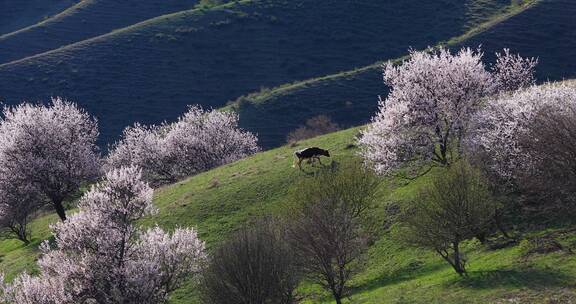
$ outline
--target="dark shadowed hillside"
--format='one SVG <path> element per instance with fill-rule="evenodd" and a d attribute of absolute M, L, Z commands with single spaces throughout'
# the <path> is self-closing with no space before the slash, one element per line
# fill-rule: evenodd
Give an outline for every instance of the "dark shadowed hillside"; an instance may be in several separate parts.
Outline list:
<path fill-rule="evenodd" d="M 288 133 L 296 129 L 308 119 L 320 115 L 326 115 L 341 126 L 346 127 L 368 122 L 378 106 L 377 95 L 387 93 L 386 87 L 382 83 L 380 64 L 375 64 L 361 69 L 288 85 L 270 90 L 266 90 L 243 97 L 233 103 L 230 107 L 239 113 L 241 127 L 259 134 L 259 143 L 265 147 L 274 147 L 284 143 Z"/>
<path fill-rule="evenodd" d="M 150 18 L 191 8 L 199 1 L 195 0 L 166 0 L 162 1 L 116 0 L 82 0 L 72 7 L 57 15 L 30 26 L 11 33 L 0 36 L 0 63 L 5 63 L 44 52 L 116 30 Z M 20 19 L 12 17 L 11 19 Z"/>
<path fill-rule="evenodd" d="M 72 6 L 78 2 L 78 0 L 4 0 L 0 0 L 0 36 L 37 23 L 63 11 L 67 8 Z"/>
<path fill-rule="evenodd" d="M 375 64 L 364 68 L 310 80 L 259 92 L 240 98 L 233 106 L 240 114 L 240 124 L 245 128 L 258 133 L 262 144 L 267 147 L 277 146 L 285 142 L 286 134 L 304 123 L 308 119 L 320 114 L 330 115 L 333 120 L 345 127 L 367 123 L 377 108 L 377 94 L 386 95 L 386 87 L 382 84 L 380 65 Z M 493 53 L 507 47 L 526 56 L 539 57 L 540 63 L 537 69 L 539 81 L 556 80 L 576 77 L 576 33 L 576 1 L 566 0 L 547 0 L 538 2 L 517 13 L 450 42 L 449 46 L 454 49 L 459 49 L 462 45 L 475 47 L 482 45 L 488 62 L 493 61 Z"/>
<path fill-rule="evenodd" d="M 382 1 L 355 0 L 307 1 L 260 0 L 239 2 L 207 10 L 191 10 L 150 20 L 138 25 L 22 60 L 0 65 L 0 98 L 10 104 L 28 100 L 46 100 L 49 96 L 61 95 L 77 102 L 99 117 L 104 140 L 109 140 L 119 134 L 123 127 L 135 121 L 147 123 L 173 119 L 183 112 L 187 104 L 197 103 L 210 107 L 220 107 L 228 101 L 259 89 L 336 73 L 371 64 L 379 60 L 402 56 L 410 46 L 420 48 L 460 35 L 479 23 L 506 8 L 510 1 L 498 0 L 446 0 L 429 2 L 392 0 Z M 315 96 L 314 101 L 327 98 L 329 91 Z"/>
<path fill-rule="evenodd" d="M 487 55 L 491 55 L 496 51 L 506 47 L 525 56 L 538 57 L 540 61 L 537 72 L 540 81 L 569 79 L 576 77 L 576 26 L 576 1 L 570 0 L 542 0 L 531 8 L 490 28 L 485 31 L 466 40 L 462 45 L 473 46 L 482 45 Z"/>

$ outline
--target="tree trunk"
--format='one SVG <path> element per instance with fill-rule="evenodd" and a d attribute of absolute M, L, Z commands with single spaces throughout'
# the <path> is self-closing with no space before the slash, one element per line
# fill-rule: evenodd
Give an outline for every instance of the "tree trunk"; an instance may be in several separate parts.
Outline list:
<path fill-rule="evenodd" d="M 480 243 L 484 245 L 485 243 L 486 245 L 486 239 L 487 241 L 486 234 L 482 232 L 476 234 L 476 237 Z"/>
<path fill-rule="evenodd" d="M 502 218 L 501 211 L 497 210 L 496 211 L 494 216 L 495 222 L 495 223 L 498 229 L 503 235 L 505 237 L 508 239 L 513 239 L 506 231 L 502 222 Z"/>
<path fill-rule="evenodd" d="M 53 204 L 57 214 L 60 217 L 61 221 L 65 221 L 66 220 L 66 216 L 64 207 L 62 203 L 62 202 L 61 198 L 60 200 L 53 200 Z"/>
<path fill-rule="evenodd" d="M 27 235 L 25 226 L 20 225 L 16 227 L 11 227 L 12 232 L 14 232 L 19 240 L 20 240 L 26 245 L 27 245 L 31 242 L 28 239 L 28 235 Z"/>
<path fill-rule="evenodd" d="M 337 304 L 341 304 L 342 303 L 341 298 L 342 298 L 341 291 L 339 293 L 339 291 L 335 285 L 336 284 L 331 284 L 330 288 L 332 292 L 334 298 Z"/>
<path fill-rule="evenodd" d="M 18 234 L 18 238 L 23 242 L 24 242 L 25 245 L 27 245 L 31 242 L 28 239 L 26 232 L 21 230 Z"/>
<path fill-rule="evenodd" d="M 454 256 L 454 263 L 453 265 L 456 272 L 461 276 L 463 276 L 465 273 L 466 272 L 461 257 L 459 249 L 459 244 L 458 242 L 454 242 L 453 244 Z"/>

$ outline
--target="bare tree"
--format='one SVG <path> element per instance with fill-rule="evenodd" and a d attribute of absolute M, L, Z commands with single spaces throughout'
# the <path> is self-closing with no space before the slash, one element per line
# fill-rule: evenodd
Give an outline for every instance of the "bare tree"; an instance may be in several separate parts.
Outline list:
<path fill-rule="evenodd" d="M 519 191 L 539 199 L 543 203 L 540 208 L 561 207 L 564 214 L 573 209 L 576 186 L 576 88 L 566 84 L 546 84 L 499 97 L 489 103 L 486 108 L 477 114 L 478 127 L 472 135 L 468 144 L 473 153 L 483 155 L 487 170 L 511 191 Z"/>
<path fill-rule="evenodd" d="M 4 180 L 0 179 L 0 230 L 6 237 L 15 237 L 27 244 L 30 242 L 30 233 L 28 225 L 32 217 L 41 207 L 42 200 L 37 190 L 25 184 L 17 184 L 13 183 L 9 180 Z"/>
<path fill-rule="evenodd" d="M 285 241 L 284 231 L 279 223 L 270 219 L 257 221 L 255 226 L 250 228 L 246 227 L 236 233 L 213 253 L 211 261 L 205 270 L 203 276 L 202 292 L 204 303 L 221 304 L 286 304 L 295 303 L 294 291 L 299 281 L 299 275 L 294 262 L 294 255 Z"/>
<path fill-rule="evenodd" d="M 298 258 L 298 264 L 309 278 L 331 292 L 337 303 L 341 303 L 343 298 L 347 293 L 347 285 L 351 277 L 358 268 L 358 260 L 366 247 L 368 236 L 365 214 L 373 201 L 378 182 L 376 177 L 357 163 L 352 163 L 336 169 L 332 168 L 321 171 L 315 177 L 302 180 L 296 188 L 294 197 L 296 205 L 293 211 L 293 220 L 289 226 L 288 231 L 290 242 Z"/>
<path fill-rule="evenodd" d="M 444 260 L 450 264 L 459 275 L 464 275 L 466 271 L 466 259 L 463 254 L 460 246 L 461 242 L 486 233 L 490 229 L 496 208 L 489 191 L 486 181 L 479 171 L 462 160 L 446 169 L 421 191 L 413 206 L 404 214 L 401 227 L 402 236 L 407 242 L 416 246 L 433 250 L 439 254 Z"/>
<path fill-rule="evenodd" d="M 576 99 L 564 104 L 557 103 L 544 106 L 535 115 L 533 121 L 528 127 L 527 135 L 522 140 L 524 146 L 538 161 L 534 163 L 534 171 L 521 175 L 519 181 L 523 190 L 536 195 L 549 202 L 546 207 L 570 216 L 574 214 L 574 207 L 576 203 L 576 150 Z M 573 97 L 576 98 L 576 93 Z"/>

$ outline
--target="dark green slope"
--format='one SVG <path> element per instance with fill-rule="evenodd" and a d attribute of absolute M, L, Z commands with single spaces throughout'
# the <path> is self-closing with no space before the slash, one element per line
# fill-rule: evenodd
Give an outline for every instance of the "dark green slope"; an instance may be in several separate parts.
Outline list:
<path fill-rule="evenodd" d="M 173 119 L 185 110 L 186 105 L 196 103 L 211 107 L 221 107 L 228 101 L 259 89 L 336 73 L 403 55 L 409 47 L 422 48 L 461 34 L 482 20 L 509 4 L 510 0 L 441 0 L 437 1 L 399 0 L 374 1 L 370 0 L 340 0 L 320 1 L 298 0 L 260 0 L 240 2 L 208 10 L 193 10 L 154 19 L 135 26 L 49 52 L 0 66 L 0 99 L 10 104 L 26 100 L 46 100 L 47 96 L 60 95 L 76 101 L 99 117 L 104 142 L 118 135 L 123 127 L 133 122 L 156 123 L 166 119 Z M 329 96 L 330 92 L 326 91 L 310 102 Z M 490 3 L 481 9 L 476 8 L 477 3 Z M 374 90 L 366 90 L 367 94 L 375 94 Z"/>
<path fill-rule="evenodd" d="M 107 33 L 113 30 L 122 28 L 151 18 L 192 8 L 199 1 L 197 0 L 98 0 L 82 0 L 62 13 L 20 30 L 0 36 L 0 64 L 5 63 L 48 51 L 53 49 Z M 30 0 L 19 0 L 24 3 Z"/>
<path fill-rule="evenodd" d="M 462 45 L 471 46 L 482 45 L 487 55 L 491 55 L 496 51 L 506 47 L 525 56 L 538 57 L 540 62 L 537 70 L 539 81 L 568 79 L 576 77 L 576 0 L 542 0 L 530 9 L 499 24 L 465 41 Z"/>
<path fill-rule="evenodd" d="M 286 135 L 300 126 L 308 119 L 321 114 L 328 116 L 344 128 L 368 122 L 378 108 L 377 95 L 381 93 L 384 97 L 387 93 L 387 88 L 383 85 L 380 64 L 375 64 L 362 69 L 285 86 L 268 91 L 263 91 L 243 97 L 233 103 L 230 107 L 240 115 L 240 127 L 259 134 L 259 143 L 266 148 L 279 146 L 286 142 Z"/>
<path fill-rule="evenodd" d="M 0 36 L 37 23 L 58 13 L 75 4 L 79 0 L 0 0 Z"/>
<path fill-rule="evenodd" d="M 320 114 L 328 114 L 335 121 L 345 127 L 367 123 L 377 108 L 377 95 L 385 95 L 388 89 L 382 84 L 380 65 L 375 64 L 365 68 L 315 79 L 252 94 L 239 99 L 233 106 L 240 114 L 240 123 L 242 127 L 258 133 L 262 143 L 266 148 L 281 145 L 285 140 L 286 134 L 304 123 L 307 119 Z M 487 30 L 475 32 L 452 41 L 449 46 L 455 49 L 465 46 L 477 47 L 482 44 L 487 61 L 493 61 L 493 53 L 507 47 L 526 56 L 540 57 L 540 63 L 537 69 L 539 80 L 557 80 L 576 77 L 576 17 L 576 1 L 568 0 L 546 0 L 540 1 L 517 14 L 488 26 Z"/>

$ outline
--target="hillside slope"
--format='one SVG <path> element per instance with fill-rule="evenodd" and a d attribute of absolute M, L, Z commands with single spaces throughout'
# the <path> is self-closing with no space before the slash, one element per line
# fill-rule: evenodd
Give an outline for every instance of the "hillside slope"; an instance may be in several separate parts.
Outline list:
<path fill-rule="evenodd" d="M 539 81 L 570 79 L 576 77 L 576 26 L 576 20 L 574 16 L 576 12 L 576 1 L 568 0 L 542 0 L 532 7 L 517 15 L 487 29 L 483 32 L 473 36 L 458 45 L 475 47 L 481 44 L 487 55 L 491 55 L 505 47 L 509 48 L 513 51 L 526 56 L 539 58 L 540 65 L 536 68 Z"/>
<path fill-rule="evenodd" d="M 471 241 L 465 245 L 465 252 L 470 261 L 468 278 L 461 278 L 439 257 L 430 252 L 416 249 L 402 245 L 385 228 L 393 218 L 390 211 L 411 200 L 429 176 L 425 176 L 408 184 L 400 185 L 389 182 L 382 183 L 377 204 L 370 212 L 382 223 L 377 242 L 370 247 L 362 272 L 354 277 L 352 295 L 348 303 L 382 304 L 387 303 L 566 303 L 576 299 L 576 258 L 565 250 L 546 254 L 526 254 L 526 243 L 500 249 L 490 249 Z M 282 147 L 257 154 L 249 158 L 227 165 L 160 189 L 156 191 L 155 201 L 161 213 L 145 221 L 146 226 L 157 223 L 166 228 L 173 228 L 177 226 L 195 226 L 211 248 L 228 237 L 235 229 L 258 216 L 269 214 L 283 215 L 286 211 L 287 195 L 296 180 L 310 178 L 307 174 L 291 168 L 292 147 Z M 1 270 L 7 271 L 10 278 L 23 269 L 33 270 L 39 239 L 49 236 L 47 224 L 57 218 L 50 215 L 37 220 L 33 223 L 34 243 L 24 248 L 16 241 L 0 241 Z M 355 157 L 357 150 L 351 145 L 359 129 L 355 128 L 302 142 L 301 146 L 320 146 L 330 150 L 334 160 L 341 162 L 350 160 Z M 525 237 L 553 237 L 564 245 L 567 250 L 576 246 L 576 233 L 573 229 L 557 228 L 540 231 L 526 232 Z M 306 303 L 331 303 L 329 296 L 314 286 L 304 283 L 298 292 L 307 297 Z M 199 303 L 195 298 L 195 287 L 188 285 L 173 294 L 171 304 L 188 304 Z M 318 169 L 305 167 L 306 172 L 310 173 Z"/>
<path fill-rule="evenodd" d="M 0 36 L 7 33 L 35 24 L 58 13 L 75 4 L 79 0 L 29 0 L 25 1 L 19 0 L 0 0 Z"/>
<path fill-rule="evenodd" d="M 259 134 L 263 146 L 270 147 L 281 145 L 285 140 L 287 133 L 295 129 L 309 118 L 322 114 L 328 114 L 336 122 L 345 127 L 367 123 L 377 108 L 377 95 L 385 95 L 387 91 L 381 80 L 381 71 L 379 63 L 364 68 L 304 81 L 254 93 L 239 99 L 233 106 L 240 114 L 240 126 Z M 447 45 L 455 50 L 463 46 L 477 47 L 482 44 L 488 62 L 493 61 L 493 53 L 507 47 L 525 56 L 539 57 L 540 63 L 537 69 L 537 77 L 541 81 L 576 77 L 576 34 L 576 22 L 573 17 L 576 12 L 576 2 L 569 0 L 543 0 L 517 11 L 505 18 L 498 19 L 471 32 L 450 41 Z"/>
<path fill-rule="evenodd" d="M 135 121 L 154 123 L 175 118 L 185 110 L 186 105 L 196 103 L 209 107 L 220 107 L 228 101 L 258 89 L 336 73 L 403 55 L 409 47 L 421 48 L 460 35 L 508 6 L 510 0 L 442 0 L 423 3 L 416 0 L 389 0 L 383 1 L 351 0 L 310 1 L 304 0 L 246 0 L 205 10 L 197 9 L 160 17 L 115 32 L 0 66 L 0 99 L 10 105 L 25 100 L 45 100 L 50 96 L 59 95 L 76 101 L 99 118 L 103 140 L 108 141 L 118 135 L 123 128 Z"/>
<path fill-rule="evenodd" d="M 123 28 L 151 18 L 192 8 L 199 0 L 167 0 L 161 1 L 143 0 L 82 0 L 64 11 L 47 19 L 10 33 L 0 36 L 0 64 L 24 58 L 107 33 L 113 30 Z M 10 8 L 17 5 L 9 2 L 5 4 Z M 21 20 L 16 16 L 10 16 L 14 20 Z"/>

